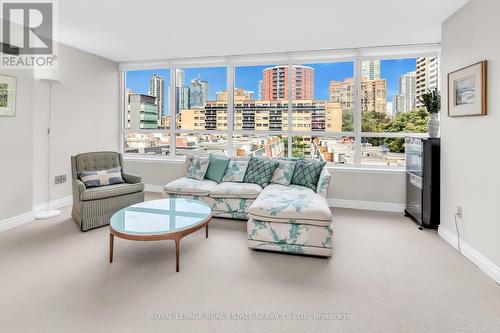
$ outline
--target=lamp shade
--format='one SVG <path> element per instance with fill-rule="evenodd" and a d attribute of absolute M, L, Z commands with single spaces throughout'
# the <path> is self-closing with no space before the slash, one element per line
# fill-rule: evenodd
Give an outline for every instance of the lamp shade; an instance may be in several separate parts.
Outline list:
<path fill-rule="evenodd" d="M 50 69 L 35 69 L 34 72 L 34 76 L 35 80 L 37 80 L 54 84 L 62 83 L 59 76 L 59 72 L 58 70 Z"/>

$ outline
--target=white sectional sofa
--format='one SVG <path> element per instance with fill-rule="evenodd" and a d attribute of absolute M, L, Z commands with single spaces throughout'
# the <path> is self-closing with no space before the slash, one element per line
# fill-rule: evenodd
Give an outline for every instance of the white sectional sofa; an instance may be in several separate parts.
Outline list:
<path fill-rule="evenodd" d="M 327 256 L 332 256 L 332 215 L 326 199 L 327 192 L 331 177 L 325 166 L 321 172 L 316 188 L 316 192 L 307 187 L 296 185 L 284 185 L 271 183 L 263 188 L 257 184 L 240 182 L 223 182 L 219 183 L 206 179 L 200 180 L 184 177 L 171 182 L 164 186 L 165 193 L 171 197 L 180 197 L 200 200 L 206 203 L 212 208 L 213 216 L 234 219 L 247 220 L 248 247 L 256 249 L 284 252 L 288 253 Z"/>

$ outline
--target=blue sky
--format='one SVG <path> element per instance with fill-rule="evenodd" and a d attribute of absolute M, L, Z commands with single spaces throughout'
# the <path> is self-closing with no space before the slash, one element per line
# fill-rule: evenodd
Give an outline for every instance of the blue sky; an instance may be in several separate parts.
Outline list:
<path fill-rule="evenodd" d="M 337 63 L 311 64 L 304 64 L 315 69 L 315 99 L 328 99 L 329 80 L 342 80 L 353 76 L 353 62 L 339 62 Z M 387 100 L 391 103 L 393 95 L 398 93 L 399 87 L 399 78 L 401 75 L 416 69 L 416 59 L 410 59 L 386 60 L 381 60 L 381 78 L 387 79 Z M 190 80 L 199 77 L 209 83 L 209 99 L 214 101 L 216 92 L 226 89 L 227 72 L 225 67 L 215 67 L 213 68 L 190 68 L 184 69 L 185 75 L 185 85 L 189 85 Z M 127 88 L 139 93 L 148 93 L 149 87 L 149 80 L 153 74 L 157 74 L 164 78 L 167 84 L 169 80 L 169 70 L 165 69 L 160 69 L 156 70 L 126 71 L 126 82 Z M 257 98 L 258 88 L 258 81 L 262 79 L 262 70 L 273 65 L 267 65 L 265 66 L 257 66 L 237 67 L 235 70 L 235 87 L 243 88 L 254 92 L 255 99 Z M 165 111 L 168 115 L 168 89 L 166 89 L 165 104 Z"/>

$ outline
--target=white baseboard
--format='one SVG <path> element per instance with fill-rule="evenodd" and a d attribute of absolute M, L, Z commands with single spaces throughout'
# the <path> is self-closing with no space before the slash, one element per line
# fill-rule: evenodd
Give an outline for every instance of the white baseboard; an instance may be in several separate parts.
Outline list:
<path fill-rule="evenodd" d="M 0 221 L 0 232 L 17 227 L 18 226 L 32 222 L 34 219 L 34 214 L 33 212 L 29 212 L 24 214 L 23 214 L 6 219 Z"/>
<path fill-rule="evenodd" d="M 45 210 L 47 207 L 47 203 L 43 203 L 32 207 L 33 211 L 13 217 L 0 221 L 0 232 L 20 226 L 34 221 L 36 213 Z M 50 209 L 58 209 L 72 204 L 72 196 L 67 196 L 69 197 L 65 197 L 58 199 L 56 199 L 50 202 Z"/>
<path fill-rule="evenodd" d="M 341 208 L 346 208 L 366 210 L 403 213 L 405 208 L 404 204 L 389 203 L 381 202 L 362 201 L 331 198 L 327 200 L 330 207 Z"/>
<path fill-rule="evenodd" d="M 61 198 L 50 201 L 49 209 L 58 209 L 72 204 L 72 196 L 69 196 Z M 33 207 L 33 212 L 39 212 L 47 209 L 47 202 L 40 204 Z"/>
<path fill-rule="evenodd" d="M 469 245 L 461 240 L 460 243 L 461 253 L 474 264 L 479 268 L 487 275 L 493 279 L 496 283 L 500 284 L 500 267 L 497 266 L 474 249 Z M 439 226 L 438 231 L 439 236 L 453 247 L 458 250 L 458 237 L 452 232 L 443 226 Z"/>
<path fill-rule="evenodd" d="M 405 208 L 405 204 L 400 204 L 380 202 L 359 201 L 351 200 L 337 199 L 331 198 L 327 200 L 330 207 L 345 208 L 368 210 L 382 211 L 403 213 Z M 165 188 L 161 185 L 149 184 L 145 184 L 145 192 L 163 193 Z"/>
<path fill-rule="evenodd" d="M 146 192 L 163 193 L 164 187 L 161 185 L 149 184 L 145 184 L 145 190 Z"/>

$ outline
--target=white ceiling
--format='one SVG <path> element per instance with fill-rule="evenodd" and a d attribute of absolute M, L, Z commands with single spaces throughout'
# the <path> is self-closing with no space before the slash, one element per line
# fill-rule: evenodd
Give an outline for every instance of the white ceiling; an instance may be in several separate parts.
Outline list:
<path fill-rule="evenodd" d="M 407 44 L 440 42 L 441 23 L 469 0 L 244 0 L 133 0 L 58 0 L 58 38 L 61 42 L 116 61 L 263 53 Z"/>

